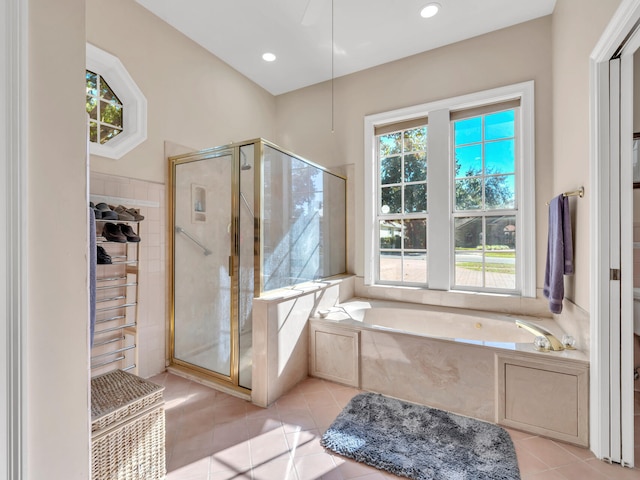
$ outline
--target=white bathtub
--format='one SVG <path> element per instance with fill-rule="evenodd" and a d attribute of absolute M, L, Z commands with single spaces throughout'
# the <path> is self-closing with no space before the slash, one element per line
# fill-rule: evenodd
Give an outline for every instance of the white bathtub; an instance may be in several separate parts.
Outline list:
<path fill-rule="evenodd" d="M 551 319 L 535 318 L 464 309 L 423 305 L 381 300 L 355 298 L 330 309 L 317 312 L 316 315 L 327 321 L 366 328 L 378 329 L 416 335 L 514 350 L 534 351 L 532 346 L 534 337 L 531 333 L 516 326 L 515 319 L 522 319 L 536 324 L 551 332 L 560 340 L 565 332 Z"/>
<path fill-rule="evenodd" d="M 461 309 L 421 305 L 398 302 L 355 298 L 323 311 L 318 311 L 310 320 L 310 375 L 316 376 L 371 391 L 552 437 L 584 446 L 587 442 L 588 358 L 579 350 L 543 353 L 536 351 L 533 345 L 534 335 L 516 326 L 515 320 L 519 318 L 539 325 L 561 339 L 564 332 L 552 320 Z"/>

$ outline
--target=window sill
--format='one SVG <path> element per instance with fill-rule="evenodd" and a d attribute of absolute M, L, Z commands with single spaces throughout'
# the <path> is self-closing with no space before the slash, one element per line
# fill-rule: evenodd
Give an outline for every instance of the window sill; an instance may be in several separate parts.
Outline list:
<path fill-rule="evenodd" d="M 539 291 L 536 298 L 524 297 L 520 295 L 512 294 L 455 290 L 448 291 L 440 290 L 432 290 L 418 287 L 381 285 L 365 285 L 363 277 L 356 277 L 355 288 L 356 296 L 414 303 L 462 308 L 513 314 L 518 314 L 542 317 L 551 317 L 547 302 Z"/>

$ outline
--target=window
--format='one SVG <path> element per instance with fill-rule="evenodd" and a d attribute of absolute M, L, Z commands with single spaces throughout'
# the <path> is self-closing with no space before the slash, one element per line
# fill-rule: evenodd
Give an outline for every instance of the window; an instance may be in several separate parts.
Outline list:
<path fill-rule="evenodd" d="M 427 230 L 427 132 L 426 119 L 419 119 L 411 125 L 393 125 L 388 133 L 389 128 L 376 130 L 378 166 L 379 174 L 378 198 L 379 278 L 380 283 L 426 284 L 427 280 L 426 260 Z"/>
<path fill-rule="evenodd" d="M 416 286 L 440 290 L 463 290 L 535 296 L 535 270 L 533 130 L 533 81 L 521 84 L 365 117 L 366 160 L 365 164 L 366 188 L 366 223 L 365 280 L 367 284 Z"/>
<path fill-rule="evenodd" d="M 89 150 L 93 154 L 115 159 L 120 158 L 146 140 L 147 119 L 146 114 L 147 103 L 143 94 L 118 58 L 90 44 L 86 44 L 86 104 L 89 126 Z"/>

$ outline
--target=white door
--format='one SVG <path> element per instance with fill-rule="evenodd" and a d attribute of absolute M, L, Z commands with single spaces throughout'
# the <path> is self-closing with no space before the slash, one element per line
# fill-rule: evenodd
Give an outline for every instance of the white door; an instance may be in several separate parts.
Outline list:
<path fill-rule="evenodd" d="M 622 3 L 593 52 L 591 58 L 591 92 L 592 143 L 591 188 L 593 196 L 591 206 L 591 243 L 593 251 L 591 267 L 592 282 L 591 319 L 591 447 L 597 457 L 628 466 L 634 466 L 633 357 L 633 293 L 632 230 L 633 217 L 632 204 L 633 88 L 633 55 L 640 45 L 640 35 L 636 34 L 640 11 L 640 2 L 628 0 Z"/>

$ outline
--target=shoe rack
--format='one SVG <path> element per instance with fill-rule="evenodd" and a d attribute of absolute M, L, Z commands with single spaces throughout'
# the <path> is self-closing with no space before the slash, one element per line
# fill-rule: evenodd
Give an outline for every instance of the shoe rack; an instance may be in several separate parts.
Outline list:
<path fill-rule="evenodd" d="M 139 221 L 130 221 L 96 219 L 96 245 L 102 247 L 112 259 L 110 264 L 96 264 L 96 316 L 93 345 L 91 352 L 91 376 L 93 377 L 118 369 L 137 374 L 139 362 L 138 357 L 138 302 L 140 242 L 124 242 L 108 241 L 103 235 L 104 226 L 108 223 L 114 224 L 121 228 L 122 225 L 129 225 L 138 236 L 139 232 Z"/>

